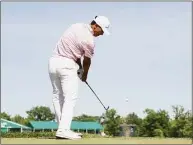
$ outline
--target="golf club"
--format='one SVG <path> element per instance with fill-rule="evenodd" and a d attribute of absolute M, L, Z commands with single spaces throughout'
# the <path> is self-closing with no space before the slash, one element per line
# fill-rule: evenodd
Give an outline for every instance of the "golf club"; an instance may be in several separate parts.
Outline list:
<path fill-rule="evenodd" d="M 95 95 L 102 105 L 107 112 L 109 108 L 109 106 L 106 108 L 102 102 L 93 90 L 90 86 L 87 81 L 85 82 L 91 90 Z"/>

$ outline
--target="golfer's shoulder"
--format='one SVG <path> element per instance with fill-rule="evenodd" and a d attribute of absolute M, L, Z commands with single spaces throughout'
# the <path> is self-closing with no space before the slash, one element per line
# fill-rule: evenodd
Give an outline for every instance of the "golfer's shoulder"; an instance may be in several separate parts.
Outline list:
<path fill-rule="evenodd" d="M 80 29 L 82 27 L 83 23 L 75 23 L 70 26 L 73 28 L 79 28 Z"/>
<path fill-rule="evenodd" d="M 74 29 L 76 29 L 76 33 L 79 39 L 80 40 L 86 42 L 84 43 L 88 43 L 93 44 L 94 42 L 94 38 L 92 34 L 89 29 L 89 25 L 84 23 L 75 23 L 77 24 L 73 24 Z"/>
<path fill-rule="evenodd" d="M 85 24 L 83 23 L 75 23 L 71 25 L 71 28 L 74 29 L 78 30 L 78 32 L 86 30 L 85 29 Z"/>

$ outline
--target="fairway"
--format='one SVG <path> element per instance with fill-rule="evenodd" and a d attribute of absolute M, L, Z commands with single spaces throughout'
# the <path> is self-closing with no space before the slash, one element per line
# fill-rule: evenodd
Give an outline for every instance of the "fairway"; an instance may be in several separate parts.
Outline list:
<path fill-rule="evenodd" d="M 64 140 L 48 139 L 44 139 L 26 138 L 3 138 L 1 141 L 2 144 L 192 144 L 192 140 L 190 139 L 174 139 L 168 138 L 168 139 L 150 138 L 86 138 L 79 140 Z"/>

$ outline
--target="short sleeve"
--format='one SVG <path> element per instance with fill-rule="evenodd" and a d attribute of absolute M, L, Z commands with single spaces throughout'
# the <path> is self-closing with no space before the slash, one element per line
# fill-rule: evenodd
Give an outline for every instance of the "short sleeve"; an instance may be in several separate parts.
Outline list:
<path fill-rule="evenodd" d="M 83 42 L 82 43 L 82 47 L 84 51 L 84 56 L 91 58 L 93 57 L 94 53 L 94 43 L 93 42 L 85 41 Z"/>

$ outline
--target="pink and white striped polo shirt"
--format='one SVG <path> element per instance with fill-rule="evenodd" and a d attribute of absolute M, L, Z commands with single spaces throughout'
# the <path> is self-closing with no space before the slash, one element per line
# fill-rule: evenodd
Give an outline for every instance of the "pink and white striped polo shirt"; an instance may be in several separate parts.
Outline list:
<path fill-rule="evenodd" d="M 93 56 L 94 52 L 94 38 L 92 29 L 89 24 L 79 23 L 78 23 L 70 26 L 64 33 L 61 37 L 59 41 L 58 41 L 54 50 L 54 55 L 66 57 L 72 59 L 76 61 L 77 59 L 82 57 L 83 56 L 89 57 L 90 58 Z"/>

